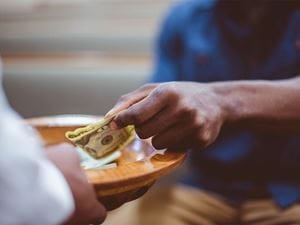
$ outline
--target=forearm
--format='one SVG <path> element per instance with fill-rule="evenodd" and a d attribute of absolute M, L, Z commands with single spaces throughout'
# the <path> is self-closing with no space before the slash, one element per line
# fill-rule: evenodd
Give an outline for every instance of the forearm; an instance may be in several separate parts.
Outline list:
<path fill-rule="evenodd" d="M 225 82 L 217 82 L 211 84 L 215 92 L 221 99 L 226 117 L 226 122 L 229 124 L 236 124 L 253 128 L 257 128 L 261 130 L 274 131 L 277 133 L 285 132 L 300 132 L 300 77 L 295 77 L 297 78 L 277 81 L 247 81 Z"/>

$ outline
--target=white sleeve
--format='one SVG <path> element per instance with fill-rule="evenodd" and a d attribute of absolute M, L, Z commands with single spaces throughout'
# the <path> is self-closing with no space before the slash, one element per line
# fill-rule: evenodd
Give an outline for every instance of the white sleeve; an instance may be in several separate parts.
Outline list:
<path fill-rule="evenodd" d="M 2 90 L 1 83 L 1 74 L 0 77 L 0 225 L 56 225 L 65 221 L 74 210 L 74 204 L 72 194 L 66 181 L 58 169 L 51 163 L 46 158 L 43 153 L 41 144 L 34 130 L 24 125 L 24 124 L 16 113 L 12 111 L 7 103 Z"/>

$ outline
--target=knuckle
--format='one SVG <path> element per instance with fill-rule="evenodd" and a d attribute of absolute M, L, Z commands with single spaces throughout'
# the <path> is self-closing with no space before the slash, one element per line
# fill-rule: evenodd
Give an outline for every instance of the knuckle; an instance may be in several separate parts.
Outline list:
<path fill-rule="evenodd" d="M 154 99 L 158 99 L 162 96 L 162 92 L 161 88 L 158 88 L 154 90 L 151 95 Z"/>
<path fill-rule="evenodd" d="M 206 131 L 201 131 L 203 132 L 199 132 L 197 136 L 198 141 L 201 145 L 201 146 L 205 147 L 209 144 L 211 139 L 211 135 L 210 132 Z"/>
<path fill-rule="evenodd" d="M 195 118 L 196 114 L 197 116 L 197 111 L 191 104 L 184 102 L 183 101 L 180 105 L 180 110 L 181 114 L 188 118 L 192 119 Z"/>
<path fill-rule="evenodd" d="M 207 145 L 209 144 L 211 139 L 211 135 L 210 132 L 204 132 L 202 138 L 204 144 Z"/>
<path fill-rule="evenodd" d="M 194 125 L 195 129 L 202 129 L 204 127 L 205 123 L 205 118 L 201 115 L 200 115 L 194 118 Z"/>
<path fill-rule="evenodd" d="M 160 96 L 167 98 L 169 100 L 173 100 L 173 101 L 178 99 L 179 97 L 178 93 L 175 86 L 171 84 L 164 84 L 160 85 L 157 89 L 157 94 Z"/>

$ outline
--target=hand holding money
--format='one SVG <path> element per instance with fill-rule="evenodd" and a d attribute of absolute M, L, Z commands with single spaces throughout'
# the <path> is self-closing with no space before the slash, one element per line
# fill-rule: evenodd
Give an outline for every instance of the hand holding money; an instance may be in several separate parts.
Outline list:
<path fill-rule="evenodd" d="M 166 83 L 146 85 L 132 92 L 121 97 L 113 109 L 107 115 L 118 114 L 114 120 L 115 127 L 121 128 L 130 125 L 134 125 L 138 136 L 143 139 L 152 137 L 152 144 L 157 149 L 166 149 L 181 150 L 191 148 L 203 149 L 213 143 L 218 136 L 223 125 L 228 118 L 228 113 L 224 99 L 217 91 L 215 84 L 207 84 L 192 82 L 168 82 Z"/>
<path fill-rule="evenodd" d="M 73 143 L 80 148 L 79 150 L 82 161 L 85 165 L 85 167 L 98 167 L 103 166 L 107 163 L 109 163 L 119 157 L 120 155 L 119 151 L 123 149 L 135 138 L 134 126 L 128 126 L 121 129 L 111 129 L 110 124 L 114 118 L 114 116 L 109 116 L 111 117 L 106 117 L 98 122 L 66 133 L 66 137 Z M 85 151 L 86 154 L 80 151 L 81 150 Z"/>

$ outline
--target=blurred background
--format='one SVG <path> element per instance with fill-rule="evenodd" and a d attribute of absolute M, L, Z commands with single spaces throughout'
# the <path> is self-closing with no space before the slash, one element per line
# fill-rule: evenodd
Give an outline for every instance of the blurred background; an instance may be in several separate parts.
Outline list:
<path fill-rule="evenodd" d="M 4 67 L 4 87 L 8 98 L 13 108 L 25 118 L 59 114 L 86 114 L 103 115 L 112 107 L 120 96 L 135 89 L 147 81 L 152 71 L 153 57 L 152 53 L 155 41 L 162 19 L 173 0 L 0 0 L 0 52 Z M 289 140 L 279 138 L 280 144 L 277 149 L 277 137 L 252 133 L 238 133 L 239 129 L 227 133 L 220 143 L 212 147 L 216 151 L 206 155 L 196 154 L 195 164 L 207 161 L 203 167 L 196 167 L 197 176 L 192 180 L 197 184 L 202 182 L 198 191 L 172 192 L 172 184 L 190 172 L 186 163 L 175 173 L 162 179 L 140 200 L 129 203 L 110 214 L 104 225 L 127 225 L 157 224 L 156 218 L 160 219 L 159 215 L 167 215 L 171 202 L 174 206 L 172 215 L 178 215 L 179 220 L 184 219 L 188 221 L 202 221 L 206 216 L 213 221 L 218 221 L 216 215 L 225 208 L 230 204 L 220 207 L 215 201 L 215 193 L 203 194 L 198 192 L 202 188 L 214 187 L 220 194 L 231 200 L 237 200 L 231 196 L 240 196 L 246 193 L 251 201 L 266 195 L 268 199 L 274 193 L 269 190 L 269 183 L 278 188 L 277 177 L 289 178 L 289 169 L 284 168 L 289 162 L 282 163 L 281 157 L 290 158 L 284 149 L 285 143 L 289 146 Z M 265 51 L 272 55 L 272 61 L 268 61 L 259 74 L 264 80 L 267 73 L 275 79 L 296 73 L 299 69 L 298 47 L 300 48 L 298 23 L 299 13 L 291 22 L 287 19 L 296 1 L 275 1 L 274 8 L 267 6 L 273 1 L 228 1 L 233 8 L 223 6 L 225 10 L 220 18 L 226 19 L 221 28 L 215 29 L 207 35 L 218 44 L 203 41 L 199 46 L 195 44 L 190 51 L 195 50 L 191 71 L 209 62 L 201 47 L 207 44 L 214 46 L 209 52 L 219 60 L 218 47 L 227 47 L 219 44 L 218 29 L 233 33 L 228 42 L 228 47 L 233 47 L 235 54 L 224 51 L 220 57 L 227 54 L 232 58 L 213 65 L 221 66 L 218 71 L 210 73 L 210 66 L 203 66 L 204 80 L 212 75 L 209 80 L 232 79 L 255 78 L 253 71 L 259 71 Z M 289 184 L 284 178 L 282 189 L 277 189 L 281 199 L 299 197 L 296 192 L 299 182 L 295 180 Z M 232 214 L 239 219 L 243 217 L 248 224 L 243 207 L 238 207 Z M 278 210 L 277 206 L 273 217 L 281 221 L 279 215 L 288 215 L 287 211 Z M 270 158 L 267 152 L 258 150 L 276 147 L 274 158 Z M 257 215 L 264 217 L 261 213 L 261 207 L 257 207 Z M 260 170 L 267 172 L 258 177 L 256 173 Z M 207 198 L 212 199 L 212 205 L 207 207 Z M 251 209 L 248 218 L 256 214 L 255 210 Z M 267 213 L 275 209 L 266 205 Z M 284 172 L 275 175 L 271 172 L 281 171 L 282 167 Z M 235 12 L 231 19 L 227 17 L 229 13 Z M 270 16 L 276 16 L 276 20 L 268 20 Z M 276 39 L 284 44 L 278 47 Z M 226 212 L 224 224 L 233 224 L 226 220 Z M 163 222 L 159 219 L 159 224 L 175 224 Z M 237 59 L 241 51 L 241 60 L 231 61 Z M 270 181 L 265 175 L 271 173 Z M 184 204 L 190 200 L 194 205 Z M 232 175 L 231 171 L 237 171 L 236 176 Z M 266 44 L 266 50 L 259 49 Z M 243 172 L 247 173 L 245 178 L 241 176 Z M 238 74 L 228 76 L 233 71 Z M 265 163 L 264 159 L 271 162 L 271 164 Z M 286 39 L 281 40 L 281 33 Z M 225 202 L 222 197 L 218 202 Z M 202 1 L 208 4 L 213 1 Z M 277 24 L 273 29 L 273 21 Z M 198 22 L 191 24 L 199 26 Z M 276 4 L 284 2 L 289 4 Z M 246 2 L 248 3 L 240 8 Z"/>
<path fill-rule="evenodd" d="M 159 27 L 171 0 L 154 1 L 150 0 L 18 0 L 15 4 L 13 0 L 0 0 L 0 51 L 4 68 L 4 87 L 8 98 L 13 108 L 25 118 L 40 116 L 60 114 L 86 114 L 103 115 L 112 107 L 120 96 L 135 89 L 148 80 L 152 68 L 152 52 Z M 130 225 L 132 220 L 139 219 L 135 216 L 144 206 L 144 202 L 151 206 L 151 201 L 161 189 L 165 195 L 166 190 L 161 188 L 172 184 L 183 171 L 164 178 L 145 195 L 146 201 L 129 203 L 110 214 L 104 225 L 116 225 L 123 221 L 125 225 Z M 143 218 L 147 220 L 152 218 Z"/>
<path fill-rule="evenodd" d="M 103 114 L 112 107 L 119 96 L 136 88 L 146 81 L 151 72 L 152 58 L 152 50 L 157 32 L 163 16 L 171 0 L 152 1 L 148 0 L 20 0 L 16 2 L 3 0 L 2 7 L 0 11 L 0 50 L 4 64 L 4 84 L 9 100 L 14 108 L 24 117 L 71 113 L 78 114 Z"/>

